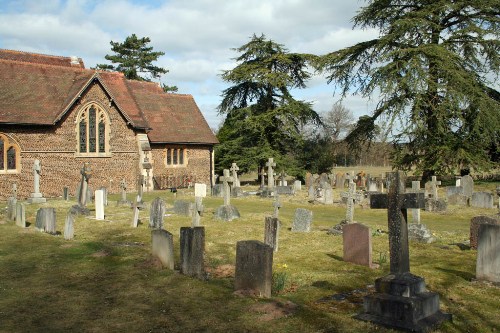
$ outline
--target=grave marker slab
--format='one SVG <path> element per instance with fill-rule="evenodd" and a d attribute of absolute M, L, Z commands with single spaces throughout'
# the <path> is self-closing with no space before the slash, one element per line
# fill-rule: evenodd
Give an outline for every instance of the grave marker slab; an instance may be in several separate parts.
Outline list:
<path fill-rule="evenodd" d="M 169 232 L 165 230 L 160 229 L 156 229 L 151 231 L 152 239 L 152 255 L 158 257 L 163 267 L 167 267 L 171 270 L 174 270 L 174 256 L 173 235 Z"/>
<path fill-rule="evenodd" d="M 43 207 L 38 209 L 36 216 L 35 228 L 40 231 L 52 234 L 56 234 L 56 212 L 55 208 L 47 207 Z"/>
<path fill-rule="evenodd" d="M 278 243 L 279 235 L 280 223 L 277 217 L 267 217 L 266 216 L 265 221 L 264 243 L 272 247 L 274 252 L 278 252 Z"/>
<path fill-rule="evenodd" d="M 470 245 L 471 249 L 477 249 L 477 242 L 479 229 L 480 225 L 486 224 L 491 225 L 500 225 L 500 216 L 498 215 L 484 216 L 486 215 L 479 215 L 481 216 L 476 216 L 471 219 L 470 226 Z"/>
<path fill-rule="evenodd" d="M 99 220 L 104 220 L 105 216 L 104 212 L 105 200 L 105 194 L 103 190 L 96 190 L 95 193 L 95 209 L 96 219 Z"/>
<path fill-rule="evenodd" d="M 205 279 L 206 275 L 204 267 L 205 235 L 205 231 L 204 227 L 181 227 L 180 232 L 180 270 L 182 274 L 198 278 L 199 279 Z"/>
<path fill-rule="evenodd" d="M 300 180 L 295 180 L 294 183 L 293 188 L 295 192 L 301 191 L 302 187 L 302 184 Z"/>
<path fill-rule="evenodd" d="M 494 207 L 494 196 L 492 193 L 486 192 L 473 192 L 470 200 L 470 204 L 472 207 L 481 208 L 493 209 Z"/>
<path fill-rule="evenodd" d="M 66 216 L 65 222 L 64 233 L 64 239 L 67 240 L 72 240 L 74 237 L 74 223 L 75 215 L 71 213 L 71 210 Z"/>
<path fill-rule="evenodd" d="M 296 232 L 310 232 L 312 221 L 313 216 L 313 212 L 310 210 L 302 208 L 297 208 L 295 212 L 291 231 Z"/>
<path fill-rule="evenodd" d="M 469 198 L 473 196 L 472 195 L 474 191 L 474 183 L 473 179 L 470 175 L 466 175 L 461 178 L 461 186 L 463 189 L 463 194 Z"/>
<path fill-rule="evenodd" d="M 268 162 L 266 162 L 266 166 L 268 167 L 267 173 L 268 179 L 268 189 L 271 190 L 273 189 L 275 185 L 274 182 L 274 177 L 275 173 L 273 169 L 276 165 L 273 158 L 269 158 Z"/>
<path fill-rule="evenodd" d="M 16 225 L 17 225 L 24 228 L 26 227 L 26 219 L 25 221 L 26 213 L 25 203 L 17 202 L 16 207 Z"/>
<path fill-rule="evenodd" d="M 195 183 L 194 189 L 195 197 L 206 197 L 207 193 L 207 185 L 202 183 Z"/>
<path fill-rule="evenodd" d="M 150 228 L 155 229 L 162 229 L 163 227 L 164 217 L 166 210 L 166 206 L 165 202 L 162 198 L 157 197 L 153 201 L 150 208 L 149 225 Z"/>
<path fill-rule="evenodd" d="M 479 228 L 478 241 L 478 246 L 476 266 L 476 278 L 479 280 L 486 280 L 491 282 L 500 283 L 500 225 L 481 224 Z"/>
<path fill-rule="evenodd" d="M 246 241 L 237 241 L 236 257 L 235 280 L 235 290 L 251 290 L 261 297 L 271 297 L 272 279 L 273 249 L 268 245 L 256 240 L 250 240 Z"/>
<path fill-rule="evenodd" d="M 372 251 L 371 232 L 369 227 L 358 223 L 344 224 L 342 229 L 343 243 L 343 257 L 344 261 L 373 268 L 378 267 L 372 263 Z"/>

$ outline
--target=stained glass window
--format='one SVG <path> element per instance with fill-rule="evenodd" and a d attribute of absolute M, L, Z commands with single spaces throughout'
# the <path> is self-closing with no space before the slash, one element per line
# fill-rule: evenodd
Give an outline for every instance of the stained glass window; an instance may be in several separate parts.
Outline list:
<path fill-rule="evenodd" d="M 99 135 L 98 142 L 99 147 L 99 151 L 100 153 L 104 153 L 105 151 L 105 125 L 104 120 L 101 120 L 99 123 L 98 131 Z"/>
<path fill-rule="evenodd" d="M 89 110 L 89 152 L 91 152 L 89 153 L 96 152 L 96 109 L 92 106 Z"/>
<path fill-rule="evenodd" d="M 16 150 L 15 148 L 11 146 L 7 151 L 7 169 L 10 170 L 15 170 L 16 168 Z"/>
<path fill-rule="evenodd" d="M 79 117 L 78 127 L 79 137 L 78 136 L 79 144 L 79 152 L 83 154 L 95 155 L 99 156 L 100 154 L 105 153 L 109 150 L 109 127 L 108 129 L 109 123 L 106 113 L 95 104 L 91 104 L 82 111 Z"/>
<path fill-rule="evenodd" d="M 80 138 L 79 136 L 80 148 L 80 152 L 82 153 L 86 153 L 87 151 L 87 134 L 86 129 L 87 131 L 87 125 L 85 119 L 83 119 L 80 121 L 79 128 L 80 126 L 79 131 Z"/>
<path fill-rule="evenodd" d="M 4 145 L 5 147 L 4 141 L 1 137 L 0 139 L 0 170 L 3 170 L 4 168 Z"/>

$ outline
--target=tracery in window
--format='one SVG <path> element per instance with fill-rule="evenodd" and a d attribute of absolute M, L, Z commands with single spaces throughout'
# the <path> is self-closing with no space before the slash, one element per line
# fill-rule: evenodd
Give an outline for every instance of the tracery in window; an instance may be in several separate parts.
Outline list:
<path fill-rule="evenodd" d="M 105 111 L 100 108 L 97 104 L 91 103 L 84 107 L 84 108 L 80 113 L 77 123 L 78 148 L 78 153 L 82 155 L 93 156 L 102 156 L 109 153 L 109 120 Z"/>
<path fill-rule="evenodd" d="M 17 171 L 20 163 L 19 158 L 20 160 L 20 150 L 18 144 L 11 140 L 7 136 L 0 133 L 0 173 L 13 172 Z"/>

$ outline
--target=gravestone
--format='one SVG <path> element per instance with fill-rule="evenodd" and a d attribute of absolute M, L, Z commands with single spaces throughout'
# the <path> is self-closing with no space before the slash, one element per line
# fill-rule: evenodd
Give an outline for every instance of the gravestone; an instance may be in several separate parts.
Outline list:
<path fill-rule="evenodd" d="M 336 174 L 336 178 L 335 183 L 336 188 L 339 189 L 343 190 L 345 187 L 345 183 L 346 177 L 345 173 L 342 172 L 341 174 L 340 172 Z"/>
<path fill-rule="evenodd" d="M 119 205 L 123 206 L 123 205 L 127 206 L 131 205 L 131 203 L 128 199 L 127 201 L 127 194 L 126 189 L 127 191 L 127 185 L 125 180 L 123 178 L 120 183 L 120 189 L 121 197 L 119 201 L 118 200 L 117 205 Z"/>
<path fill-rule="evenodd" d="M 389 245 L 390 253 L 390 274 L 375 281 L 375 293 L 365 297 L 363 303 L 364 311 L 354 317 L 358 319 L 371 322 L 392 328 L 421 332 L 430 330 L 445 320 L 451 320 L 451 315 L 439 311 L 439 294 L 426 291 L 424 279 L 410 273 L 409 251 L 407 221 L 407 209 L 414 208 L 424 208 L 424 193 L 405 193 L 405 180 L 402 172 L 394 172 L 388 178 L 388 194 L 375 194 L 370 197 L 370 208 L 387 208 L 388 212 Z"/>
<path fill-rule="evenodd" d="M 138 203 L 134 203 L 132 207 L 133 213 L 132 221 L 131 226 L 135 228 L 137 228 L 139 224 L 140 221 L 139 216 L 140 211 L 139 207 L 140 206 L 136 204 Z"/>
<path fill-rule="evenodd" d="M 28 203 L 45 203 L 47 199 L 43 197 L 42 193 L 40 193 L 40 185 L 41 165 L 39 159 L 35 159 L 33 167 L 34 185 L 34 191 L 28 199 Z"/>
<path fill-rule="evenodd" d="M 484 280 L 496 283 L 500 283 L 500 225 L 493 225 L 483 224 L 479 227 L 477 256 L 476 267 L 476 278 L 479 280 Z"/>
<path fill-rule="evenodd" d="M 472 207 L 481 208 L 493 209 L 494 207 L 494 196 L 492 193 L 486 192 L 473 192 L 470 200 L 470 204 Z"/>
<path fill-rule="evenodd" d="M 330 184 L 329 183 L 325 183 L 324 188 L 324 195 L 323 200 L 324 204 L 328 205 L 332 205 L 333 203 L 333 190 Z"/>
<path fill-rule="evenodd" d="M 275 174 L 273 168 L 276 167 L 276 162 L 275 164 L 273 158 L 269 158 L 268 162 L 266 162 L 266 166 L 268 167 L 267 171 L 268 181 L 268 190 L 271 192 L 275 185 L 274 182 L 274 176 Z"/>
<path fill-rule="evenodd" d="M 175 200 L 173 204 L 173 210 L 175 214 L 186 216 L 192 216 L 193 212 L 193 204 L 190 202 L 183 200 Z"/>
<path fill-rule="evenodd" d="M 284 186 L 284 187 L 288 186 L 288 184 L 286 178 L 288 175 L 284 172 L 286 171 L 282 171 L 279 175 L 280 179 L 279 182 L 279 186 Z"/>
<path fill-rule="evenodd" d="M 66 216 L 65 222 L 64 233 L 64 239 L 67 240 L 72 240 L 74 237 L 74 223 L 75 215 L 74 215 L 71 210 Z"/>
<path fill-rule="evenodd" d="M 238 188 L 240 187 L 240 181 L 239 181 L 237 172 L 239 171 L 239 168 L 236 163 L 232 163 L 231 166 L 231 168 L 229 169 L 234 180 L 233 187 Z"/>
<path fill-rule="evenodd" d="M 77 193 L 78 204 L 72 207 L 73 211 L 79 214 L 85 215 L 89 215 L 91 213 L 86 206 L 88 197 L 87 192 L 88 194 L 88 182 L 91 177 L 91 170 L 89 162 L 85 162 L 82 167 L 80 171 L 81 179 Z"/>
<path fill-rule="evenodd" d="M 302 185 L 301 181 L 299 180 L 295 180 L 294 183 L 293 188 L 295 192 L 301 191 Z"/>
<path fill-rule="evenodd" d="M 206 275 L 204 267 L 205 235 L 204 227 L 181 227 L 180 232 L 180 273 L 200 279 L 205 279 Z"/>
<path fill-rule="evenodd" d="M 474 191 L 474 183 L 473 179 L 470 175 L 466 175 L 461 178 L 461 186 L 463 190 L 463 194 L 467 197 L 469 198 L 473 196 L 472 195 Z"/>
<path fill-rule="evenodd" d="M 40 231 L 52 234 L 56 234 L 56 212 L 55 208 L 43 207 L 38 209 L 36 216 L 35 228 Z"/>
<path fill-rule="evenodd" d="M 294 232 L 310 232 L 312 221 L 313 216 L 313 212 L 310 210 L 302 208 L 297 208 L 294 217 L 291 230 Z"/>
<path fill-rule="evenodd" d="M 174 256 L 173 235 L 169 232 L 165 230 L 160 229 L 156 229 L 151 231 L 152 241 L 152 256 L 158 257 L 163 267 L 167 267 L 171 270 L 174 270 Z"/>
<path fill-rule="evenodd" d="M 292 186 L 276 186 L 275 189 L 275 195 L 294 195 L 295 193 L 294 187 Z"/>
<path fill-rule="evenodd" d="M 352 182 L 349 182 L 349 190 L 350 191 L 341 193 L 341 197 L 346 200 L 346 217 L 344 221 L 347 223 L 353 223 L 354 209 L 355 203 L 358 203 L 362 201 L 362 193 L 356 191 L 356 183 Z"/>
<path fill-rule="evenodd" d="M 222 197 L 223 195 L 223 184 L 215 184 L 212 188 L 212 196 L 217 197 Z"/>
<path fill-rule="evenodd" d="M 201 216 L 203 215 L 204 207 L 203 202 L 202 204 L 203 197 L 199 196 L 196 196 L 193 208 L 193 214 L 192 227 L 195 227 L 200 226 Z"/>
<path fill-rule="evenodd" d="M 240 216 L 239 212 L 236 207 L 230 205 L 230 187 L 229 183 L 234 182 L 234 178 L 229 175 L 229 170 L 224 168 L 223 175 L 220 179 L 223 183 L 223 190 L 224 204 L 218 207 L 216 211 L 216 218 L 220 220 L 227 221 L 231 221 L 236 218 L 239 218 Z"/>
<path fill-rule="evenodd" d="M 273 215 L 274 218 L 278 218 L 279 216 L 279 210 L 282 206 L 280 201 L 279 200 L 279 195 L 277 194 L 273 203 L 274 212 Z"/>
<path fill-rule="evenodd" d="M 459 186 L 460 187 L 452 186 L 447 186 L 446 189 L 446 195 L 448 198 L 453 195 L 458 194 L 464 195 L 463 194 L 463 187 Z"/>
<path fill-rule="evenodd" d="M 358 223 L 344 224 L 342 229 L 343 243 L 343 257 L 344 261 L 373 268 L 379 267 L 372 263 L 372 251 L 371 232 L 369 227 Z"/>
<path fill-rule="evenodd" d="M 463 206 L 467 206 L 469 201 L 469 198 L 468 198 L 464 195 L 461 193 L 457 193 L 447 196 L 448 202 L 448 204 L 453 205 Z"/>
<path fill-rule="evenodd" d="M 437 180 L 436 176 L 432 176 L 431 179 L 431 181 L 426 182 L 425 185 L 425 194 L 426 198 L 430 198 L 436 200 L 438 200 L 438 185 L 441 185 L 441 181 L 437 181 Z"/>
<path fill-rule="evenodd" d="M 426 198 L 425 201 L 425 210 L 431 212 L 445 212 L 447 209 L 447 203 L 446 201 L 442 199 L 438 199 Z"/>
<path fill-rule="evenodd" d="M 309 185 L 308 192 L 308 200 L 310 201 L 314 201 L 316 198 L 316 193 L 315 189 L 313 185 L 311 185 L 310 187 Z"/>
<path fill-rule="evenodd" d="M 271 297 L 272 285 L 272 276 L 273 250 L 270 246 L 259 241 L 253 240 L 246 241 L 238 241 L 236 247 L 235 289 L 236 290 L 243 290 L 252 291 L 257 295 L 263 297 Z"/>
<path fill-rule="evenodd" d="M 412 223 L 420 224 L 420 209 L 416 208 L 412 209 L 411 208 L 412 216 Z M 411 192 L 414 193 L 419 193 L 421 192 L 420 187 L 420 181 L 412 181 L 412 188 Z"/>
<path fill-rule="evenodd" d="M 95 193 L 95 209 L 96 219 L 99 220 L 104 220 L 105 216 L 104 208 L 105 204 L 104 190 L 96 190 Z"/>
<path fill-rule="evenodd" d="M 17 225 L 24 228 L 26 227 L 26 213 L 25 204 L 20 202 L 17 202 L 16 207 L 16 225 Z"/>
<path fill-rule="evenodd" d="M 63 189 L 63 199 L 64 201 L 68 201 L 69 199 L 69 188 L 66 186 L 64 186 Z"/>
<path fill-rule="evenodd" d="M 206 197 L 207 193 L 207 185 L 203 183 L 195 183 L 194 189 L 195 197 Z"/>
<path fill-rule="evenodd" d="M 9 197 L 7 200 L 7 218 L 12 221 L 14 221 L 16 217 L 16 213 L 17 199 L 13 197 Z"/>
<path fill-rule="evenodd" d="M 265 221 L 264 243 L 272 247 L 274 252 L 278 252 L 278 249 L 279 229 L 281 224 L 277 217 L 267 217 L 266 216 Z"/>
<path fill-rule="evenodd" d="M 481 215 L 480 216 L 476 216 L 471 219 L 470 226 L 470 245 L 471 249 L 477 249 L 477 241 L 478 237 L 479 227 L 484 224 L 493 225 L 499 225 L 500 227 L 500 215 L 493 215 L 489 216 Z"/>
<path fill-rule="evenodd" d="M 153 229 L 162 229 L 163 227 L 164 217 L 166 210 L 166 206 L 165 202 L 162 198 L 156 197 L 151 204 L 150 208 L 149 223 L 149 227 Z"/>
<path fill-rule="evenodd" d="M 261 181 L 259 189 L 262 190 L 265 188 L 265 175 L 266 175 L 264 167 L 263 166 L 260 170 L 259 176 L 260 176 Z"/>

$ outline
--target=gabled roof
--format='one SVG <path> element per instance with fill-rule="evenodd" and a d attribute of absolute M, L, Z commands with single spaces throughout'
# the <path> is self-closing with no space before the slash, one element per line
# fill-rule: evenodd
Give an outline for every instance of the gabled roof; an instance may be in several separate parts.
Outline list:
<path fill-rule="evenodd" d="M 165 93 L 156 83 L 127 80 L 122 73 L 97 71 L 84 69 L 83 64 L 80 58 L 80 66 L 66 64 L 72 58 L 50 56 L 0 49 L 0 123 L 35 125 L 54 125 L 68 112 L 74 103 L 91 83 L 98 81 L 133 128 L 151 130 L 147 133 L 151 142 L 164 143 L 202 143 L 213 144 L 218 143 L 191 95 L 186 95 Z"/>

